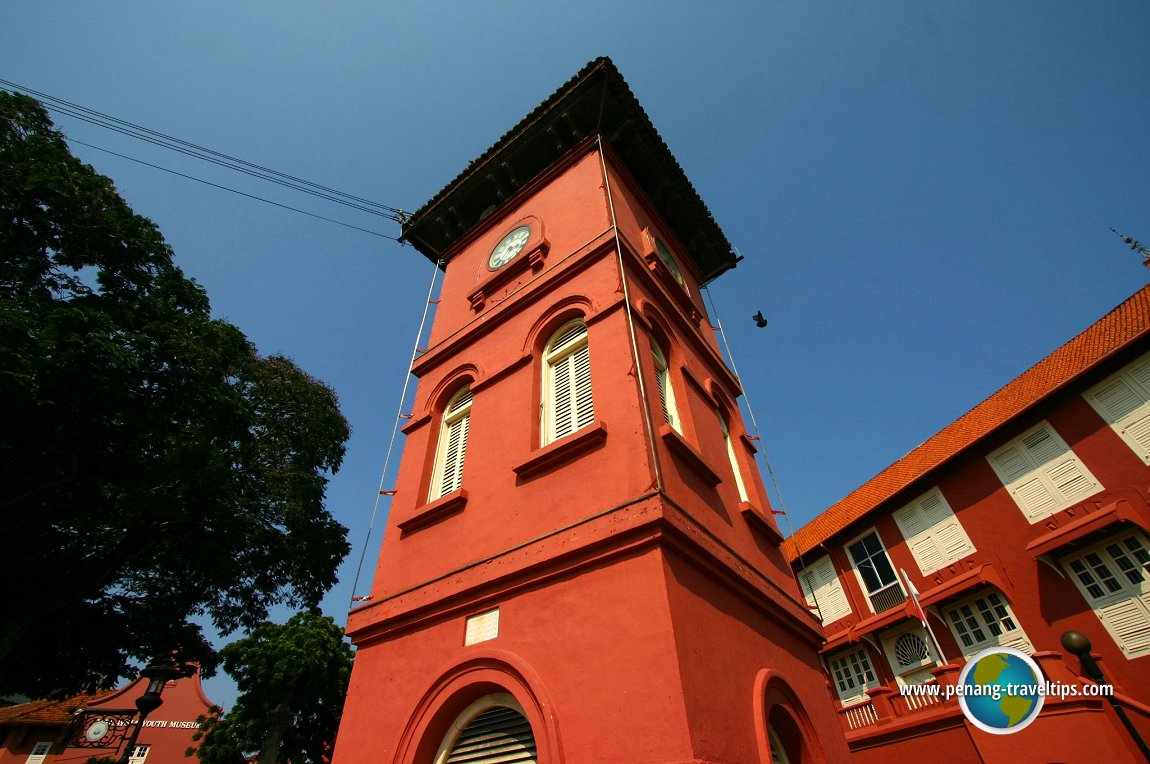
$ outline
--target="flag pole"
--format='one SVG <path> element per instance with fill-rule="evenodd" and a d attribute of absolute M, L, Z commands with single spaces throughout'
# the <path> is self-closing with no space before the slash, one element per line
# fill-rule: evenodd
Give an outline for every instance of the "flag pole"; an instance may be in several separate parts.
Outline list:
<path fill-rule="evenodd" d="M 927 615 L 921 604 L 919 598 L 920 594 L 911 582 L 904 569 L 900 568 L 899 571 L 902 577 L 910 599 L 916 612 L 934 647 L 941 661 L 941 665 L 948 662 L 934 633 L 928 621 Z"/>

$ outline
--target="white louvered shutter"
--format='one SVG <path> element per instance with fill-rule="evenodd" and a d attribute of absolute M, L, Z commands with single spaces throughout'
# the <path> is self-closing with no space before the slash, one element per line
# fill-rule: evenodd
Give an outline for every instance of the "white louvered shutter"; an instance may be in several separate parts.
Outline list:
<path fill-rule="evenodd" d="M 681 431 L 678 417 L 673 388 L 670 381 L 669 366 L 665 356 L 653 338 L 649 338 L 651 350 L 654 357 L 655 377 L 660 399 L 664 420 L 677 431 Z"/>
<path fill-rule="evenodd" d="M 1110 540 L 1068 559 L 1066 564 L 1076 585 L 1090 604 L 1099 619 L 1128 659 L 1150 654 L 1150 550 L 1141 534 L 1126 534 Z"/>
<path fill-rule="evenodd" d="M 537 760 L 537 749 L 529 722 L 521 713 L 511 708 L 496 706 L 480 713 L 461 731 L 443 764 L 534 764 Z"/>
<path fill-rule="evenodd" d="M 435 468 L 433 474 L 430 501 L 459 489 L 462 482 L 462 476 L 468 440 L 472 394 L 468 386 L 452 397 L 444 414 Z"/>
<path fill-rule="evenodd" d="M 1086 392 L 1085 398 L 1127 444 L 1146 464 L 1150 464 L 1150 357 L 1140 360 Z"/>
<path fill-rule="evenodd" d="M 958 519 L 939 490 L 936 488 L 894 513 L 894 518 L 924 576 L 933 572 L 975 551 L 974 547 Z"/>
<path fill-rule="evenodd" d="M 1100 484 L 1049 424 L 1044 422 L 987 457 L 992 466 L 1028 520 L 1033 523 L 1101 490 Z"/>
<path fill-rule="evenodd" d="M 825 555 L 800 572 L 799 580 L 805 599 L 809 605 L 818 607 L 823 625 L 829 624 L 850 614 L 851 608 L 830 557 Z"/>
<path fill-rule="evenodd" d="M 586 327 L 580 322 L 563 329 L 548 347 L 549 401 L 544 402 L 549 414 L 547 425 L 549 440 L 556 440 L 594 422 L 594 415 L 589 348 L 586 341 Z"/>
<path fill-rule="evenodd" d="M 986 648 L 996 646 L 1014 647 L 1028 654 L 1033 653 L 1033 647 L 1021 625 L 1007 603 L 1005 596 L 996 590 L 987 590 L 982 593 L 951 606 L 944 611 L 944 617 L 965 657 L 969 658 Z"/>
<path fill-rule="evenodd" d="M 26 760 L 25 764 L 43 764 L 51 747 L 51 742 L 37 742 L 34 747 L 33 750 Z"/>

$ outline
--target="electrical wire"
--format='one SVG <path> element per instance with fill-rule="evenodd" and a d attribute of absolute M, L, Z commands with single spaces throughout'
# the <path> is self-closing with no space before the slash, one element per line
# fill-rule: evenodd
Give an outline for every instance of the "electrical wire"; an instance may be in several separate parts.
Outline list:
<path fill-rule="evenodd" d="M 398 238 L 313 213 L 248 193 L 173 170 L 79 140 L 65 136 L 70 142 L 91 148 L 156 169 L 219 189 L 305 215 L 397 242 Z"/>
<path fill-rule="evenodd" d="M 433 269 L 424 311 L 419 326 L 400 397 L 399 406 L 393 426 L 380 477 L 379 488 L 372 511 L 352 586 L 351 599 L 349 603 L 349 611 L 359 602 L 370 600 L 372 596 L 360 597 L 356 596 L 363 566 L 382 497 L 394 495 L 394 491 L 388 491 L 384 489 L 389 467 L 404 411 L 406 399 L 412 375 L 411 370 L 419 353 L 424 330 L 432 304 L 437 303 L 432 298 L 435 288 L 436 278 L 444 263 L 440 260 Z"/>
<path fill-rule="evenodd" d="M 0 84 L 19 92 L 38 98 L 49 110 L 174 151 L 273 183 L 401 223 L 406 222 L 407 216 L 402 209 L 376 202 L 238 158 L 56 97 L 46 93 L 0 78 Z"/>
<path fill-rule="evenodd" d="M 760 452 L 779 503 L 779 513 L 783 516 L 786 528 L 787 536 L 798 554 L 798 548 L 778 480 L 772 466 L 751 404 L 750 397 L 742 381 L 712 295 L 705 284 L 701 289 L 706 295 L 711 308 L 711 315 L 714 319 L 733 373 L 743 391 L 743 397 L 751 423 L 760 446 Z M 795 576 L 800 585 L 805 578 L 821 620 L 821 610 L 815 592 L 815 587 L 808 574 L 805 560 L 799 555 L 800 574 Z"/>

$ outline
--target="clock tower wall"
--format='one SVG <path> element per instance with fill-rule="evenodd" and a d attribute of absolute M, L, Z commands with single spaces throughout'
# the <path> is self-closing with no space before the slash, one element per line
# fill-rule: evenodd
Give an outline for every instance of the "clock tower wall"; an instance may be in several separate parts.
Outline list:
<path fill-rule="evenodd" d="M 591 142 L 572 152 L 543 178 L 494 212 L 447 260 L 429 348 L 416 360 L 412 371 L 419 379 L 404 446 L 373 591 L 375 601 L 421 585 L 448 572 L 467 569 L 525 543 L 652 492 L 656 483 L 642 411 L 619 270 L 615 235 L 610 223 L 599 155 Z M 574 319 L 585 323 L 594 419 L 566 437 L 548 438 L 541 413 L 545 391 L 545 347 L 556 331 Z M 471 393 L 466 453 L 459 489 L 438 496 L 436 467 L 446 406 L 465 384 Z M 507 234 L 524 224 L 532 230 L 523 247 L 495 271 L 487 263 Z"/>
<path fill-rule="evenodd" d="M 737 401 L 742 389 L 723 359 L 699 289 L 699 273 L 686 249 L 640 189 L 624 166 L 615 160 L 610 148 L 605 149 L 611 205 L 618 230 L 640 357 L 644 370 L 664 493 L 676 504 L 760 569 L 766 571 L 798 602 L 800 593 L 779 546 L 782 538 L 756 462 L 757 443 L 745 425 Z M 665 383 L 669 391 L 660 395 L 652 342 L 659 347 L 666 363 Z M 656 247 L 657 239 L 683 278 L 678 281 Z M 670 422 L 666 419 L 663 398 L 671 400 Z"/>
<path fill-rule="evenodd" d="M 565 158 L 504 202 L 445 254 L 445 273 L 429 344 L 435 347 L 475 324 L 487 320 L 494 310 L 569 260 L 586 254 L 589 246 L 610 230 L 610 220 L 598 156 L 591 145 L 585 144 L 569 152 Z M 496 248 L 507 234 L 522 224 L 533 229 L 522 250 L 500 267 L 494 269 L 490 262 Z"/>

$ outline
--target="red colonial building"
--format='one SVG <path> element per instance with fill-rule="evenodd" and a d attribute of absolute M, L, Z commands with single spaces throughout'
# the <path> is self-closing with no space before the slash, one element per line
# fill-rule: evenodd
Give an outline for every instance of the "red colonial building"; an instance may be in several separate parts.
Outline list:
<path fill-rule="evenodd" d="M 117 758 L 123 754 L 130 723 L 136 719 L 135 702 L 148 687 L 148 679 L 140 678 L 120 689 L 76 696 L 60 701 L 42 700 L 0 708 L 0 764 L 84 764 L 91 758 Z M 197 760 L 185 757 L 186 750 L 195 747 L 192 737 L 197 728 L 196 718 L 207 714 L 212 704 L 204 695 L 198 672 L 191 677 L 167 681 L 162 693 L 162 704 L 145 720 L 135 745 L 129 753 L 129 764 L 188 764 Z"/>
<path fill-rule="evenodd" d="M 878 762 L 917 756 L 956 761 L 1142 761 L 1107 701 L 1097 698 L 1049 698 L 1033 724 L 1011 735 L 989 735 L 966 722 L 955 699 L 947 703 L 899 695 L 899 685 L 927 682 L 952 683 L 967 658 L 988 647 L 1011 646 L 1032 655 L 1051 681 L 1082 683 L 1079 660 L 1061 647 L 1060 636 L 1069 629 L 1084 633 L 1126 712 L 1145 739 L 1150 739 L 1150 291 L 1147 287 L 806 525 L 786 545 L 810 606 L 820 614 L 827 638 L 821 654 L 855 762 Z M 918 593 L 945 662 L 938 656 L 911 605 L 901 572 Z"/>
<path fill-rule="evenodd" d="M 402 238 L 444 271 L 428 347 L 411 368 L 418 383 L 370 602 L 352 611 L 347 629 L 358 649 L 333 764 L 482 762 L 601 763 L 847 761 L 848 753 L 819 660 L 822 628 L 804 603 L 788 564 L 738 407 L 739 384 L 722 360 L 699 289 L 737 264 L 732 248 L 610 60 L 596 59 L 471 164 L 404 225 Z"/>

